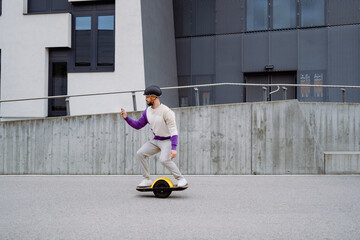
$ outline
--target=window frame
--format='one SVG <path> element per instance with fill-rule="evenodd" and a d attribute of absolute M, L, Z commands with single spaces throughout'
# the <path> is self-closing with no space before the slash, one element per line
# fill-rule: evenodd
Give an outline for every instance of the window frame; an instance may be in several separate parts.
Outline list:
<path fill-rule="evenodd" d="M 66 9 L 62 9 L 56 10 L 52 9 L 52 0 L 45 0 L 46 2 L 46 8 L 45 10 L 37 11 L 29 11 L 29 1 L 31 1 L 32 0 L 27 0 L 27 13 L 25 13 L 29 15 L 32 14 L 40 14 L 57 13 L 66 13 L 71 11 L 71 6 L 69 2 L 68 3 L 68 8 Z M 63 0 L 65 1 L 67 0 Z"/>
<path fill-rule="evenodd" d="M 67 95 L 69 87 L 68 83 L 69 63 L 69 57 L 70 49 L 68 48 L 49 48 L 48 75 L 48 96 L 58 96 L 60 95 L 56 95 L 52 92 L 54 84 L 53 73 L 53 64 L 56 63 L 65 63 L 67 67 L 66 70 L 66 77 L 65 75 L 66 83 L 65 81 L 66 89 L 66 93 L 61 94 L 63 95 Z M 54 104 L 54 99 L 48 99 L 48 117 L 66 116 L 67 115 L 69 111 L 68 106 L 66 106 L 66 110 L 64 111 L 53 111 L 52 107 Z M 66 99 L 64 98 L 59 98 L 64 100 L 66 105 Z"/>
<path fill-rule="evenodd" d="M 115 38 L 116 24 L 115 7 L 112 9 L 104 8 L 106 9 L 96 9 L 89 7 L 92 9 L 82 10 L 73 10 L 72 15 L 72 45 L 71 58 L 69 72 L 113 72 L 115 69 Z M 114 16 L 114 31 L 113 29 L 114 35 L 114 57 L 112 66 L 97 66 L 98 48 L 98 16 Z M 75 66 L 76 60 L 76 36 L 75 32 L 76 24 L 76 17 L 85 17 L 90 15 L 91 19 L 91 49 L 90 66 Z"/>

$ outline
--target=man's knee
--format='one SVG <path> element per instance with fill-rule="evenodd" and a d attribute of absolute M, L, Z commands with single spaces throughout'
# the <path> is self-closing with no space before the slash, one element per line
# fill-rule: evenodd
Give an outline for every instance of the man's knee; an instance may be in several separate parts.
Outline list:
<path fill-rule="evenodd" d="M 142 151 L 140 150 L 142 149 L 139 149 L 136 154 L 137 158 L 140 159 L 146 158 L 146 156 L 144 152 Z"/>

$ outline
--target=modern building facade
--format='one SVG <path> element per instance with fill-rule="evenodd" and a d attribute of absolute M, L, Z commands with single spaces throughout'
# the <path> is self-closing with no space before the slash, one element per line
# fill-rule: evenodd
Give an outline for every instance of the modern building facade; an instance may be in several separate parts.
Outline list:
<path fill-rule="evenodd" d="M 268 83 L 360 85 L 360 9 L 360 0 L 343 1 L 339 0 L 130 0 L 0 0 L 0 80 L 1 100 L 12 99 L 134 90 L 143 89 L 152 83 L 163 87 L 226 82 L 243 83 Z M 71 98 L 67 108 L 65 99 L 0 103 L 0 117 L 5 120 L 59 116 L 119 112 L 121 107 L 133 111 L 133 100 L 130 94 L 124 94 Z M 199 88 L 201 105 L 259 101 L 264 100 L 262 87 L 223 87 Z M 295 98 L 301 101 L 342 101 L 342 93 L 340 89 L 297 87 L 287 87 L 287 99 Z M 195 105 L 194 89 L 164 91 L 163 101 L 172 107 Z M 350 102 L 360 102 L 360 90 L 346 89 L 346 100 Z M 145 109 L 145 103 L 141 93 L 136 93 L 137 110 Z M 278 100 L 284 97 L 279 92 L 268 96 L 268 100 Z"/>
<path fill-rule="evenodd" d="M 1 100 L 29 98 L 57 95 L 67 95 L 135 90 L 144 89 L 147 85 L 154 84 L 161 86 L 177 86 L 175 42 L 171 1 L 148 1 L 132 0 L 95 1 L 65 0 L 1 0 L 0 30 L 1 68 Z M 123 107 L 129 111 L 133 110 L 133 101 L 131 93 L 125 94 L 70 98 L 69 105 L 70 109 L 66 109 L 65 99 L 16 102 L 1 103 L 1 114 L 2 120 L 6 120 L 66 115 L 66 111 L 70 110 L 70 115 L 78 115 L 117 112 Z M 178 100 L 177 91 L 164 95 L 164 101 L 168 102 L 170 106 L 178 106 Z M 138 109 L 145 109 L 144 97 L 139 92 L 136 96 Z"/>
<path fill-rule="evenodd" d="M 360 74 L 359 70 L 360 54 L 359 50 L 360 16 L 360 0 L 343 1 L 339 0 L 174 0 L 174 11 L 177 57 L 178 85 L 231 82 L 242 83 L 268 83 L 344 85 L 360 85 Z M 261 87 L 232 87 L 201 88 L 200 97 L 200 104 L 214 104 L 263 100 L 263 91 Z M 314 88 L 287 88 L 287 99 L 295 98 L 301 101 L 342 101 L 342 89 Z M 185 106 L 194 104 L 194 94 L 189 90 L 180 91 L 180 105 Z M 360 90 L 346 89 L 346 101 L 353 102 L 360 102 Z M 268 100 L 278 100 L 283 98 L 281 90 L 275 94 L 268 96 Z"/>

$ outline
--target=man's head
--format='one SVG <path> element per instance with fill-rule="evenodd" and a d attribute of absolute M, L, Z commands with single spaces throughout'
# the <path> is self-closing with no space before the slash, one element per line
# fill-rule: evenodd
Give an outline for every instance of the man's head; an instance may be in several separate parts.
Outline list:
<path fill-rule="evenodd" d="M 146 101 L 148 106 L 152 106 L 157 99 L 162 95 L 162 91 L 161 90 L 158 86 L 154 85 L 151 85 L 145 89 L 144 94 L 146 97 Z"/>

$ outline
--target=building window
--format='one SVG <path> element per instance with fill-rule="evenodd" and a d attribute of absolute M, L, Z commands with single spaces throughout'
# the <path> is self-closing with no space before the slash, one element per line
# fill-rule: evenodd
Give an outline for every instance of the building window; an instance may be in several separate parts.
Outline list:
<path fill-rule="evenodd" d="M 301 3 L 301 26 L 304 27 L 321 26 L 325 25 L 325 4 L 324 0 L 301 0 L 300 5 Z"/>
<path fill-rule="evenodd" d="M 115 25 L 114 4 L 112 4 L 112 9 L 109 5 L 97 4 L 91 3 L 93 4 L 86 4 L 74 5 L 73 14 L 74 31 L 73 35 L 72 60 L 72 72 L 78 72 L 109 71 L 114 71 L 115 32 Z"/>
<path fill-rule="evenodd" d="M 272 29 L 280 29 L 302 27 L 306 27 L 321 26 L 325 25 L 325 0 L 302 0 L 298 1 L 294 0 L 259 0 L 255 1 L 251 0 L 247 0 L 246 3 L 246 31 L 258 31 Z"/>
<path fill-rule="evenodd" d="M 249 31 L 264 30 L 268 29 L 268 0 L 259 0 L 255 1 L 251 0 L 247 0 L 247 6 L 246 10 L 247 16 L 247 30 Z"/>
<path fill-rule="evenodd" d="M 2 14 L 2 0 L 0 0 L 0 17 Z"/>
<path fill-rule="evenodd" d="M 48 92 L 48 96 L 56 96 L 67 95 L 68 91 L 67 82 L 69 55 L 69 48 L 49 48 L 49 63 Z M 68 115 L 70 110 L 68 107 L 67 102 L 68 99 L 62 98 L 58 98 L 54 99 L 48 99 L 48 117 L 63 116 Z"/>
<path fill-rule="evenodd" d="M 28 13 L 49 13 L 68 12 L 70 8 L 68 1 L 68 0 L 28 0 Z"/>
<path fill-rule="evenodd" d="M 75 46 L 75 66 L 90 66 L 91 62 L 91 16 L 86 16 L 82 17 L 76 17 L 75 20 L 75 41 L 76 39 Z"/>
<path fill-rule="evenodd" d="M 273 6 L 272 10 L 273 14 L 273 29 L 291 28 L 295 28 L 296 26 L 296 17 L 297 5 L 296 1 L 292 0 L 293 1 L 285 0 L 273 0 Z"/>
<path fill-rule="evenodd" d="M 49 91 L 49 96 L 56 96 L 67 95 L 67 63 L 65 62 L 50 62 Z M 48 106 L 48 117 L 62 116 L 66 116 L 67 114 L 66 103 L 66 99 L 64 98 L 59 98 L 55 99 L 49 99 Z"/>
<path fill-rule="evenodd" d="M 97 35 L 98 39 L 97 50 L 97 66 L 113 66 L 114 62 L 114 49 L 115 41 L 114 43 L 115 38 L 114 33 L 114 15 L 109 15 L 107 16 L 98 16 L 98 24 Z"/>

